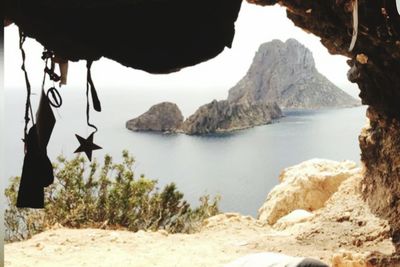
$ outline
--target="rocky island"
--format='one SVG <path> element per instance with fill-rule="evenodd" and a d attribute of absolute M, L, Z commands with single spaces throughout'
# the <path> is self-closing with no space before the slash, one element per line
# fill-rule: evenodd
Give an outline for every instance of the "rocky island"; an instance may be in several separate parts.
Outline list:
<path fill-rule="evenodd" d="M 351 107 L 360 105 L 360 101 L 355 99 L 340 89 L 331 82 L 316 69 L 314 59 L 310 50 L 294 39 L 289 39 L 285 42 L 275 40 L 262 44 L 259 48 L 247 73 L 234 87 L 229 90 L 228 100 L 232 102 L 247 102 L 251 103 L 261 101 L 276 102 L 283 109 L 312 109 L 335 108 Z"/>
<path fill-rule="evenodd" d="M 226 100 L 218 101 L 214 100 L 211 103 L 201 106 L 195 113 L 185 120 L 183 127 L 184 132 L 188 134 L 196 134 L 219 133 L 243 129 L 270 123 L 275 119 L 282 117 L 282 111 L 276 103 L 232 103 Z"/>
<path fill-rule="evenodd" d="M 198 134 L 221 133 L 244 129 L 259 125 L 271 123 L 275 119 L 282 117 L 282 113 L 279 107 L 276 103 L 256 103 L 252 104 L 246 103 L 231 103 L 226 100 L 219 101 L 215 100 L 210 103 L 202 106 L 192 115 L 188 117 L 185 121 L 180 110 L 176 104 L 167 102 L 160 103 L 153 106 L 146 112 L 138 117 L 126 122 L 126 128 L 133 131 L 152 131 L 172 133 L 185 133 L 191 135 Z"/>
<path fill-rule="evenodd" d="M 168 102 L 163 102 L 158 104 L 151 107 L 148 111 L 136 118 L 126 122 L 126 128 L 133 131 L 148 131 L 171 132 L 176 132 L 181 129 L 184 118 L 180 110 L 176 104 Z"/>

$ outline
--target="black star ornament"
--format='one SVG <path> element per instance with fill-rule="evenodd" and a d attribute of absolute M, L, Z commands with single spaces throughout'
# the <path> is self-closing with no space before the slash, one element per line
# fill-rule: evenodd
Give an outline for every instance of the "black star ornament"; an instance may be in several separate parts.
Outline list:
<path fill-rule="evenodd" d="M 76 134 L 75 134 L 80 144 L 80 145 L 76 150 L 74 153 L 84 152 L 90 161 L 91 161 L 92 155 L 92 151 L 101 149 L 103 148 L 93 143 L 94 133 L 92 133 L 87 139 L 83 138 L 80 136 Z"/>

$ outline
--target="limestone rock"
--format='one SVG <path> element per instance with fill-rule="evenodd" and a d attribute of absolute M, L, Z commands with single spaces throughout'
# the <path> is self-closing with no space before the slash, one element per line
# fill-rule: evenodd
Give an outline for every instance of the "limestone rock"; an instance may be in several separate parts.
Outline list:
<path fill-rule="evenodd" d="M 310 211 L 316 210 L 324 206 L 325 202 L 330 198 L 332 194 L 336 192 L 340 184 L 349 177 L 360 171 L 354 162 L 348 161 L 340 162 L 329 160 L 317 159 L 313 159 L 285 169 L 281 174 L 279 178 L 281 183 L 272 189 L 268 195 L 266 201 L 259 210 L 259 220 L 266 222 L 271 225 L 276 223 L 278 219 L 282 217 L 296 209 L 302 209 Z"/>
<path fill-rule="evenodd" d="M 282 113 L 279 107 L 276 103 L 232 103 L 226 100 L 218 101 L 215 100 L 210 103 L 202 106 L 184 122 L 183 130 L 188 134 L 201 134 L 226 132 L 243 129 L 259 125 L 271 123 L 273 120 L 281 117 Z"/>
<path fill-rule="evenodd" d="M 284 43 L 279 40 L 274 40 L 270 42 L 262 44 L 254 57 L 253 62 L 244 78 L 241 79 L 238 84 L 229 91 L 229 101 L 237 102 L 274 101 L 283 109 L 314 109 L 358 106 L 360 102 L 341 90 L 316 70 L 312 52 L 294 39 L 289 39 Z"/>
<path fill-rule="evenodd" d="M 183 116 L 177 105 L 173 103 L 167 102 L 163 102 L 153 106 L 145 113 L 134 119 L 130 120 L 125 124 L 127 128 L 133 131 L 150 131 L 171 132 L 175 132 L 180 131 L 183 121 Z"/>
<path fill-rule="evenodd" d="M 238 213 L 234 213 L 230 212 L 231 213 L 222 213 L 208 218 L 203 221 L 202 230 L 207 229 L 228 228 L 234 226 L 235 224 L 244 226 L 248 229 L 256 228 L 254 227 L 258 226 L 262 226 L 256 219 L 250 216 L 245 216 Z"/>
<path fill-rule="evenodd" d="M 314 214 L 308 211 L 300 209 L 296 209 L 287 215 L 284 216 L 279 219 L 274 225 L 274 229 L 281 230 L 283 230 L 295 224 L 305 222 L 309 220 L 314 217 Z"/>
<path fill-rule="evenodd" d="M 369 267 L 366 260 L 365 261 L 366 256 L 361 254 L 348 252 L 343 252 L 333 255 L 332 260 L 332 267 Z"/>

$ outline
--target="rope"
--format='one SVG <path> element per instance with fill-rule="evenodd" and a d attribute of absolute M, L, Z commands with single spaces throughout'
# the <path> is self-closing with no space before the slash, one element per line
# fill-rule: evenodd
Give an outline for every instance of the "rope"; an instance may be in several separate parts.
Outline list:
<path fill-rule="evenodd" d="M 22 58 L 22 62 L 21 69 L 23 70 L 24 74 L 27 92 L 27 97 L 25 107 L 25 115 L 24 120 L 25 118 L 24 135 L 24 139 L 25 141 L 28 133 L 28 130 L 27 130 L 30 119 L 32 119 L 32 124 L 35 124 L 30 98 L 31 94 L 31 83 L 30 85 L 28 74 L 26 70 L 25 64 L 26 56 L 25 52 L 23 48 L 23 45 L 26 39 L 26 37 L 20 28 L 19 33 L 20 40 L 19 43 L 19 47 L 21 52 Z"/>

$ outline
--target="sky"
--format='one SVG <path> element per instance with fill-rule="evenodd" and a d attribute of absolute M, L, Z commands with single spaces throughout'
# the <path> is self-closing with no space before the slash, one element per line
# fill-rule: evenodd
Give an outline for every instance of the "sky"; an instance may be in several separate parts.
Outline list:
<path fill-rule="evenodd" d="M 346 57 L 330 55 L 327 50 L 320 42 L 319 38 L 296 27 L 286 16 L 285 9 L 279 6 L 267 7 L 261 7 L 244 2 L 236 24 L 236 35 L 231 49 L 226 48 L 223 53 L 213 59 L 195 66 L 186 68 L 176 73 L 165 75 L 155 75 L 123 66 L 118 63 L 105 58 L 93 63 L 92 70 L 93 79 L 98 89 L 111 90 L 134 90 L 138 88 L 152 90 L 179 90 L 215 90 L 228 92 L 246 73 L 258 48 L 262 43 L 277 39 L 285 41 L 289 38 L 295 38 L 311 50 L 314 56 L 317 68 L 325 76 L 342 89 L 354 96 L 358 95 L 358 86 L 347 81 L 347 72 L 349 68 L 346 63 Z M 24 88 L 23 74 L 20 69 L 21 57 L 18 47 L 18 28 L 14 25 L 5 28 L 5 89 Z M 43 63 L 41 59 L 42 46 L 34 40 L 28 38 L 24 46 L 27 54 L 27 67 L 32 85 L 39 87 L 41 83 L 43 68 Z M 86 81 L 85 61 L 70 63 L 67 87 L 85 87 Z"/>

